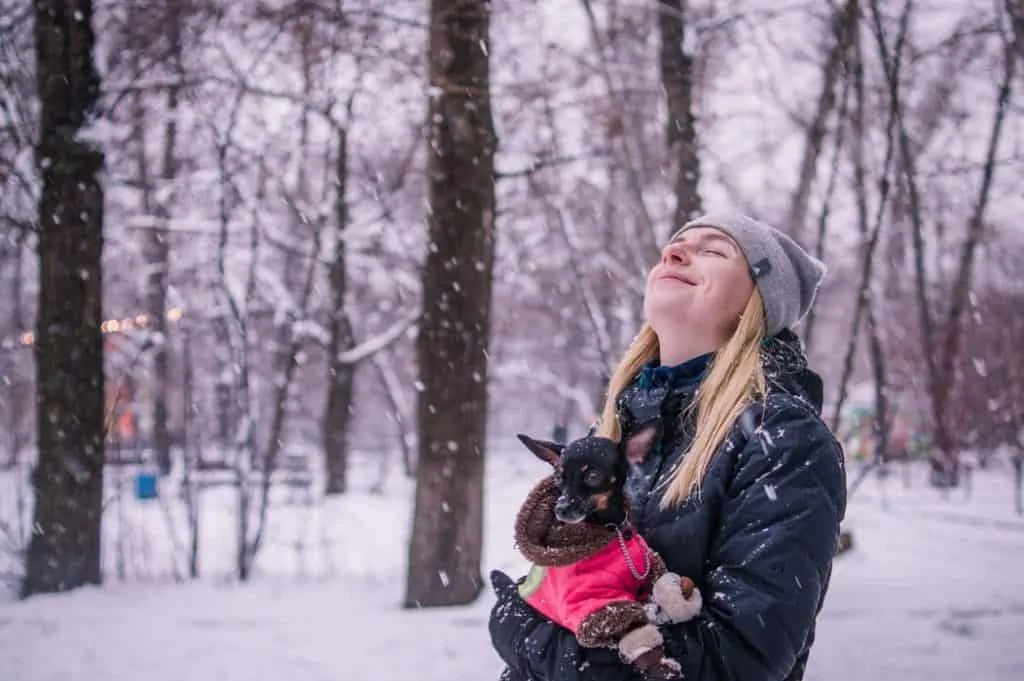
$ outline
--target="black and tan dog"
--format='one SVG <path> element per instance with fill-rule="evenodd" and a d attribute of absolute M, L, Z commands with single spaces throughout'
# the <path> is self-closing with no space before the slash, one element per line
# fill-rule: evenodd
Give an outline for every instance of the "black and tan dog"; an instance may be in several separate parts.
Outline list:
<path fill-rule="evenodd" d="M 662 637 L 655 623 L 684 621 L 693 618 L 701 609 L 701 596 L 691 580 L 668 572 L 662 560 L 629 524 L 629 506 L 624 491 L 629 456 L 650 446 L 654 431 L 642 431 L 621 445 L 606 438 L 588 436 L 563 445 L 519 435 L 519 439 L 537 456 L 551 465 L 554 473 L 540 482 L 529 494 L 517 516 L 515 530 L 517 547 L 534 565 L 519 589 L 523 599 L 555 622 L 574 632 L 582 646 L 616 648 L 623 660 L 634 665 L 652 679 L 677 679 L 681 671 L 678 662 L 665 654 Z"/>

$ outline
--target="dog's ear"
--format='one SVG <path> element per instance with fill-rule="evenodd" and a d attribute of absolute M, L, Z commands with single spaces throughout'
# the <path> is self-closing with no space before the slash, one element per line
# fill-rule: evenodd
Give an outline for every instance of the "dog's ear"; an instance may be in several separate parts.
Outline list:
<path fill-rule="evenodd" d="M 622 449 L 628 462 L 635 464 L 640 463 L 646 458 L 650 451 L 658 434 L 659 430 L 658 424 L 656 422 L 640 428 L 622 443 Z"/>
<path fill-rule="evenodd" d="M 539 458 L 554 467 L 558 465 L 560 460 L 561 455 L 565 447 L 564 445 L 542 440 L 537 440 L 523 434 L 516 435 L 520 441 Z"/>

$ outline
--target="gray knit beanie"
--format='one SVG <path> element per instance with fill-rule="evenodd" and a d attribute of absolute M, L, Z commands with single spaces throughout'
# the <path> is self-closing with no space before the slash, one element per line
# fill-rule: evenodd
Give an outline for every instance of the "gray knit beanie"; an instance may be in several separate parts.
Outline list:
<path fill-rule="evenodd" d="M 673 240 L 689 229 L 697 227 L 711 227 L 726 233 L 739 245 L 749 263 L 752 277 L 763 298 L 767 335 L 772 336 L 785 329 L 794 327 L 807 313 L 814 301 L 818 289 L 827 269 L 824 263 L 809 254 L 787 235 L 764 223 L 744 215 L 734 214 L 708 214 L 689 221 L 675 233 Z"/>

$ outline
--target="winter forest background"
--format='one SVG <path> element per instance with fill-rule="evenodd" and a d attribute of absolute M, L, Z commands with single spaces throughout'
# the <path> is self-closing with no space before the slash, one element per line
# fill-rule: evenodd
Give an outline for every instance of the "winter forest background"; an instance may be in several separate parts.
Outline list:
<path fill-rule="evenodd" d="M 497 678 L 497 660 L 486 646 L 487 570 L 522 566 L 511 545 L 511 514 L 539 470 L 514 440 L 517 432 L 557 438 L 577 436 L 595 419 L 605 378 L 639 326 L 644 276 L 672 229 L 705 209 L 745 211 L 783 228 L 831 266 L 815 312 L 801 327 L 813 367 L 826 377 L 826 418 L 846 443 L 852 501 L 848 540 L 811 668 L 825 678 L 980 678 L 1021 678 L 1024 661 L 1006 642 L 1024 635 L 1024 586 L 1007 575 L 1024 554 L 1024 359 L 1024 227 L 1024 3 L 1019 0 L 692 0 L 397 0 L 387 3 L 341 0 L 0 0 L 0 580 L 12 598 L 0 604 L 0 678 L 34 681 L 88 668 L 111 679 L 137 678 L 142 663 L 112 642 L 141 629 L 161 637 L 167 677 L 290 673 L 260 660 L 278 639 L 246 634 L 247 622 L 286 628 L 314 678 L 361 678 L 394 665 L 422 678 Z M 368 658 L 353 670 L 323 630 L 358 630 Z M 943 578 L 983 585 L 958 606 Z M 841 639 L 878 646 L 873 663 L 842 648 Z M 342 612 L 352 603 L 378 610 L 370 627 Z M 103 582 L 101 589 L 15 600 Z M 424 644 L 424 626 L 448 643 Z"/>

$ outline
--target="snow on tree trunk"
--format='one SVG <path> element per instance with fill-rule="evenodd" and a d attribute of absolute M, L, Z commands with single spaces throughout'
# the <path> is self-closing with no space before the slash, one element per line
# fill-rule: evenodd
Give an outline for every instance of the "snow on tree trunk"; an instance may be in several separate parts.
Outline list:
<path fill-rule="evenodd" d="M 484 457 L 488 408 L 488 348 L 495 236 L 494 231 L 495 202 L 493 156 L 496 145 L 489 90 L 490 4 L 487 0 L 432 0 L 430 37 L 429 234 L 430 241 L 422 275 L 423 310 L 416 344 L 421 386 L 417 407 L 419 450 L 414 518 L 409 550 L 406 608 L 466 604 L 476 599 L 482 587 L 481 571 Z"/>
<path fill-rule="evenodd" d="M 98 98 L 100 82 L 93 63 L 92 5 L 89 0 L 62 2 L 39 0 L 35 4 L 35 30 L 40 116 L 38 159 L 42 180 L 38 220 L 39 296 L 34 347 L 37 370 L 37 411 L 39 462 L 32 475 L 35 494 L 34 528 L 27 552 L 22 595 L 62 591 L 102 581 L 100 557 L 104 450 L 104 391 L 101 286 L 103 196 L 98 177 L 104 163 L 104 155 L 81 137 Z"/>

